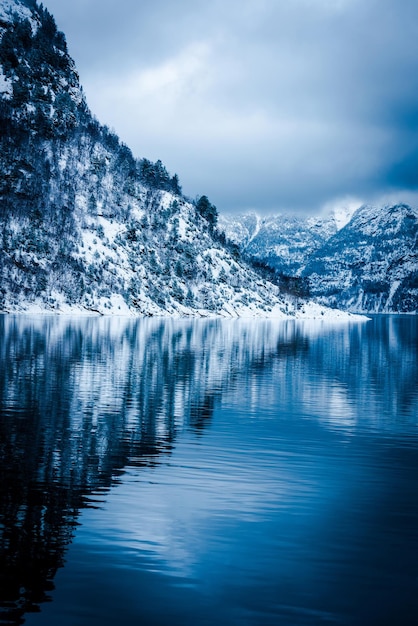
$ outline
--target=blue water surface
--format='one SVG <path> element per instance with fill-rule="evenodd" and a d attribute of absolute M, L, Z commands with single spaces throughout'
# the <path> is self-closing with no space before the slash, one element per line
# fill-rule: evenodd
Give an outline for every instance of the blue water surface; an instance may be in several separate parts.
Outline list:
<path fill-rule="evenodd" d="M 368 322 L 340 323 L 252 320 L 140 320 L 100 318 L 4 316 L 0 318 L 0 454 L 0 623 L 37 626 L 156 625 L 410 625 L 418 623 L 418 322 L 415 316 L 375 316 Z"/>

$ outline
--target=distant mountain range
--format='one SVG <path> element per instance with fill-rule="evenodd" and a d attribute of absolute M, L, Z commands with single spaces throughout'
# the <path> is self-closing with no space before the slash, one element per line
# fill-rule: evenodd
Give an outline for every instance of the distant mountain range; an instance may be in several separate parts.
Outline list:
<path fill-rule="evenodd" d="M 220 224 L 227 238 L 237 245 L 243 254 L 272 268 L 278 277 L 299 277 L 308 284 L 311 296 L 320 303 L 355 312 L 367 313 L 418 312 L 418 210 L 403 203 L 390 206 L 380 207 L 362 206 L 353 213 L 349 211 L 333 213 L 327 218 L 300 218 L 281 215 L 262 219 L 254 214 L 220 218 Z"/>
<path fill-rule="evenodd" d="M 238 245 L 241 251 L 249 257 L 265 262 L 277 271 L 290 276 L 298 276 L 312 254 L 321 247 L 324 243 L 350 220 L 353 210 L 347 209 L 332 212 L 327 218 L 307 217 L 299 217 L 292 215 L 281 215 L 266 217 L 260 217 L 255 212 L 236 216 L 220 216 L 219 225 L 226 235 L 228 240 Z"/>
<path fill-rule="evenodd" d="M 136 159 L 114 133 L 97 121 L 88 108 L 74 63 L 68 53 L 65 36 L 59 31 L 51 14 L 35 0 L 0 0 L 0 229 L 0 311 L 89 312 L 143 315 L 200 315 L 302 317 L 337 315 L 313 303 L 297 301 L 264 277 L 237 253 L 236 247 L 229 245 L 217 226 L 218 212 L 205 195 L 193 201 L 183 195 L 177 175 L 171 176 L 160 161 L 154 163 L 144 158 Z"/>

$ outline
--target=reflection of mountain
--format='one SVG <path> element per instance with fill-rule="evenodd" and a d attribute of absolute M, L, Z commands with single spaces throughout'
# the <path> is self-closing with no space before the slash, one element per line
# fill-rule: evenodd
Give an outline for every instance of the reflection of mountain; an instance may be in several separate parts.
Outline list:
<path fill-rule="evenodd" d="M 418 410 L 417 382 L 418 378 L 418 325 L 414 316 L 375 316 L 366 324 L 322 324 L 318 322 L 298 322 L 296 326 L 299 334 L 298 342 L 279 345 L 277 351 L 277 358 L 273 361 L 264 384 L 250 385 L 236 388 L 229 397 L 230 402 L 244 403 L 254 413 L 261 407 L 271 406 L 275 411 L 279 405 L 283 413 L 290 416 L 294 411 L 295 397 L 305 414 L 320 421 L 324 426 L 350 431 L 355 429 L 394 432 L 401 432 L 415 423 Z M 292 345 L 298 347 L 296 352 L 292 353 Z"/>
<path fill-rule="evenodd" d="M 405 425 L 415 424 L 418 407 L 416 388 L 418 377 L 418 345 L 417 322 L 413 317 L 376 316 L 368 324 L 329 328 L 327 333 L 316 341 L 311 338 L 309 357 L 309 366 L 315 380 L 309 389 L 311 395 L 305 400 L 315 406 L 318 417 L 333 426 L 367 429 L 376 431 L 401 432 Z"/>
<path fill-rule="evenodd" d="M 283 415 L 293 415 L 289 409 L 298 397 L 306 408 L 306 414 L 334 426 L 356 427 L 366 415 L 379 414 L 394 426 L 393 417 L 408 419 L 418 411 L 416 391 L 418 339 L 416 321 L 394 318 L 347 326 L 265 321 L 218 321 L 133 320 L 118 318 L 24 318 L 0 316 L 0 577 L 0 622 L 18 624 L 26 611 L 35 610 L 46 598 L 57 569 L 62 566 L 66 546 L 71 541 L 80 509 L 89 504 L 88 494 L 108 489 L 128 465 L 142 466 L 155 464 L 174 447 L 177 436 L 186 429 L 204 433 L 219 402 L 236 402 L 257 416 L 257 407 L 281 407 Z M 383 410 L 367 412 L 369 403 Z"/>
<path fill-rule="evenodd" d="M 84 496 L 93 491 L 107 488 L 127 464 L 143 465 L 157 462 L 159 455 L 169 453 L 176 435 L 184 427 L 201 430 L 211 417 L 216 400 L 242 373 L 254 367 L 263 368 L 276 355 L 278 343 L 294 342 L 296 351 L 300 338 L 292 326 L 278 326 L 273 334 L 268 324 L 260 323 L 252 329 L 248 324 L 236 322 L 174 322 L 146 320 L 139 322 L 129 320 L 42 318 L 36 319 L 1 317 L 0 424 L 0 571 L 0 618 L 17 624 L 26 611 L 34 610 L 46 598 L 57 568 L 62 566 L 65 547 L 71 540 L 79 509 L 85 504 Z"/>

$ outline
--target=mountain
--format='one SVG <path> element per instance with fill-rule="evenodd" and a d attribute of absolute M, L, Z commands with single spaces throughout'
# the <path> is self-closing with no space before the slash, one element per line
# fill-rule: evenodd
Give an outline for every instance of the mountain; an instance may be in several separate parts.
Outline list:
<path fill-rule="evenodd" d="M 79 311 L 144 315 L 273 315 L 277 317 L 335 315 L 314 304 L 304 303 L 283 295 L 278 288 L 255 271 L 224 239 L 217 227 L 217 211 L 205 195 L 193 202 L 183 195 L 177 175 L 171 176 L 162 163 L 136 158 L 114 133 L 97 121 L 89 110 L 74 63 L 69 55 L 64 34 L 58 30 L 52 15 L 35 0 L 0 0 L 0 269 L 2 277 L 0 288 L 0 311 Z"/>
<path fill-rule="evenodd" d="M 244 254 L 273 268 L 276 272 L 292 276 L 299 276 L 311 256 L 315 252 L 350 219 L 352 211 L 342 209 L 338 211 L 333 211 L 328 217 L 299 217 L 291 215 L 281 214 L 262 218 L 255 213 L 250 213 L 238 216 L 219 216 L 219 226 L 224 231 L 228 240 L 236 244 Z"/>
<path fill-rule="evenodd" d="M 418 210 L 402 203 L 380 208 L 365 206 L 356 211 L 350 222 L 327 241 L 323 247 L 312 254 L 302 273 L 310 282 L 311 292 L 320 301 L 332 306 L 338 306 L 348 310 L 360 312 L 418 312 Z"/>
<path fill-rule="evenodd" d="M 332 213 L 328 218 L 299 218 L 280 215 L 263 219 L 253 214 L 224 218 L 220 221 L 227 237 L 249 258 L 266 264 L 289 282 L 289 277 L 299 277 L 313 298 L 320 303 L 358 313 L 418 312 L 418 210 L 404 204 L 381 207 L 362 206 L 353 213 L 349 211 Z"/>

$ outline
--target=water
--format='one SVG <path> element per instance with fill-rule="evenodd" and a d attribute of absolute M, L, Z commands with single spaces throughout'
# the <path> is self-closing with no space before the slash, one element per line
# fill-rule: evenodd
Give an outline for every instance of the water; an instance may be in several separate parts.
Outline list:
<path fill-rule="evenodd" d="M 347 324 L 258 321 L 186 321 L 0 316 L 0 623 L 36 626 L 179 625 L 407 625 L 418 624 L 418 324 L 417 317 L 376 317 L 367 323 Z"/>

